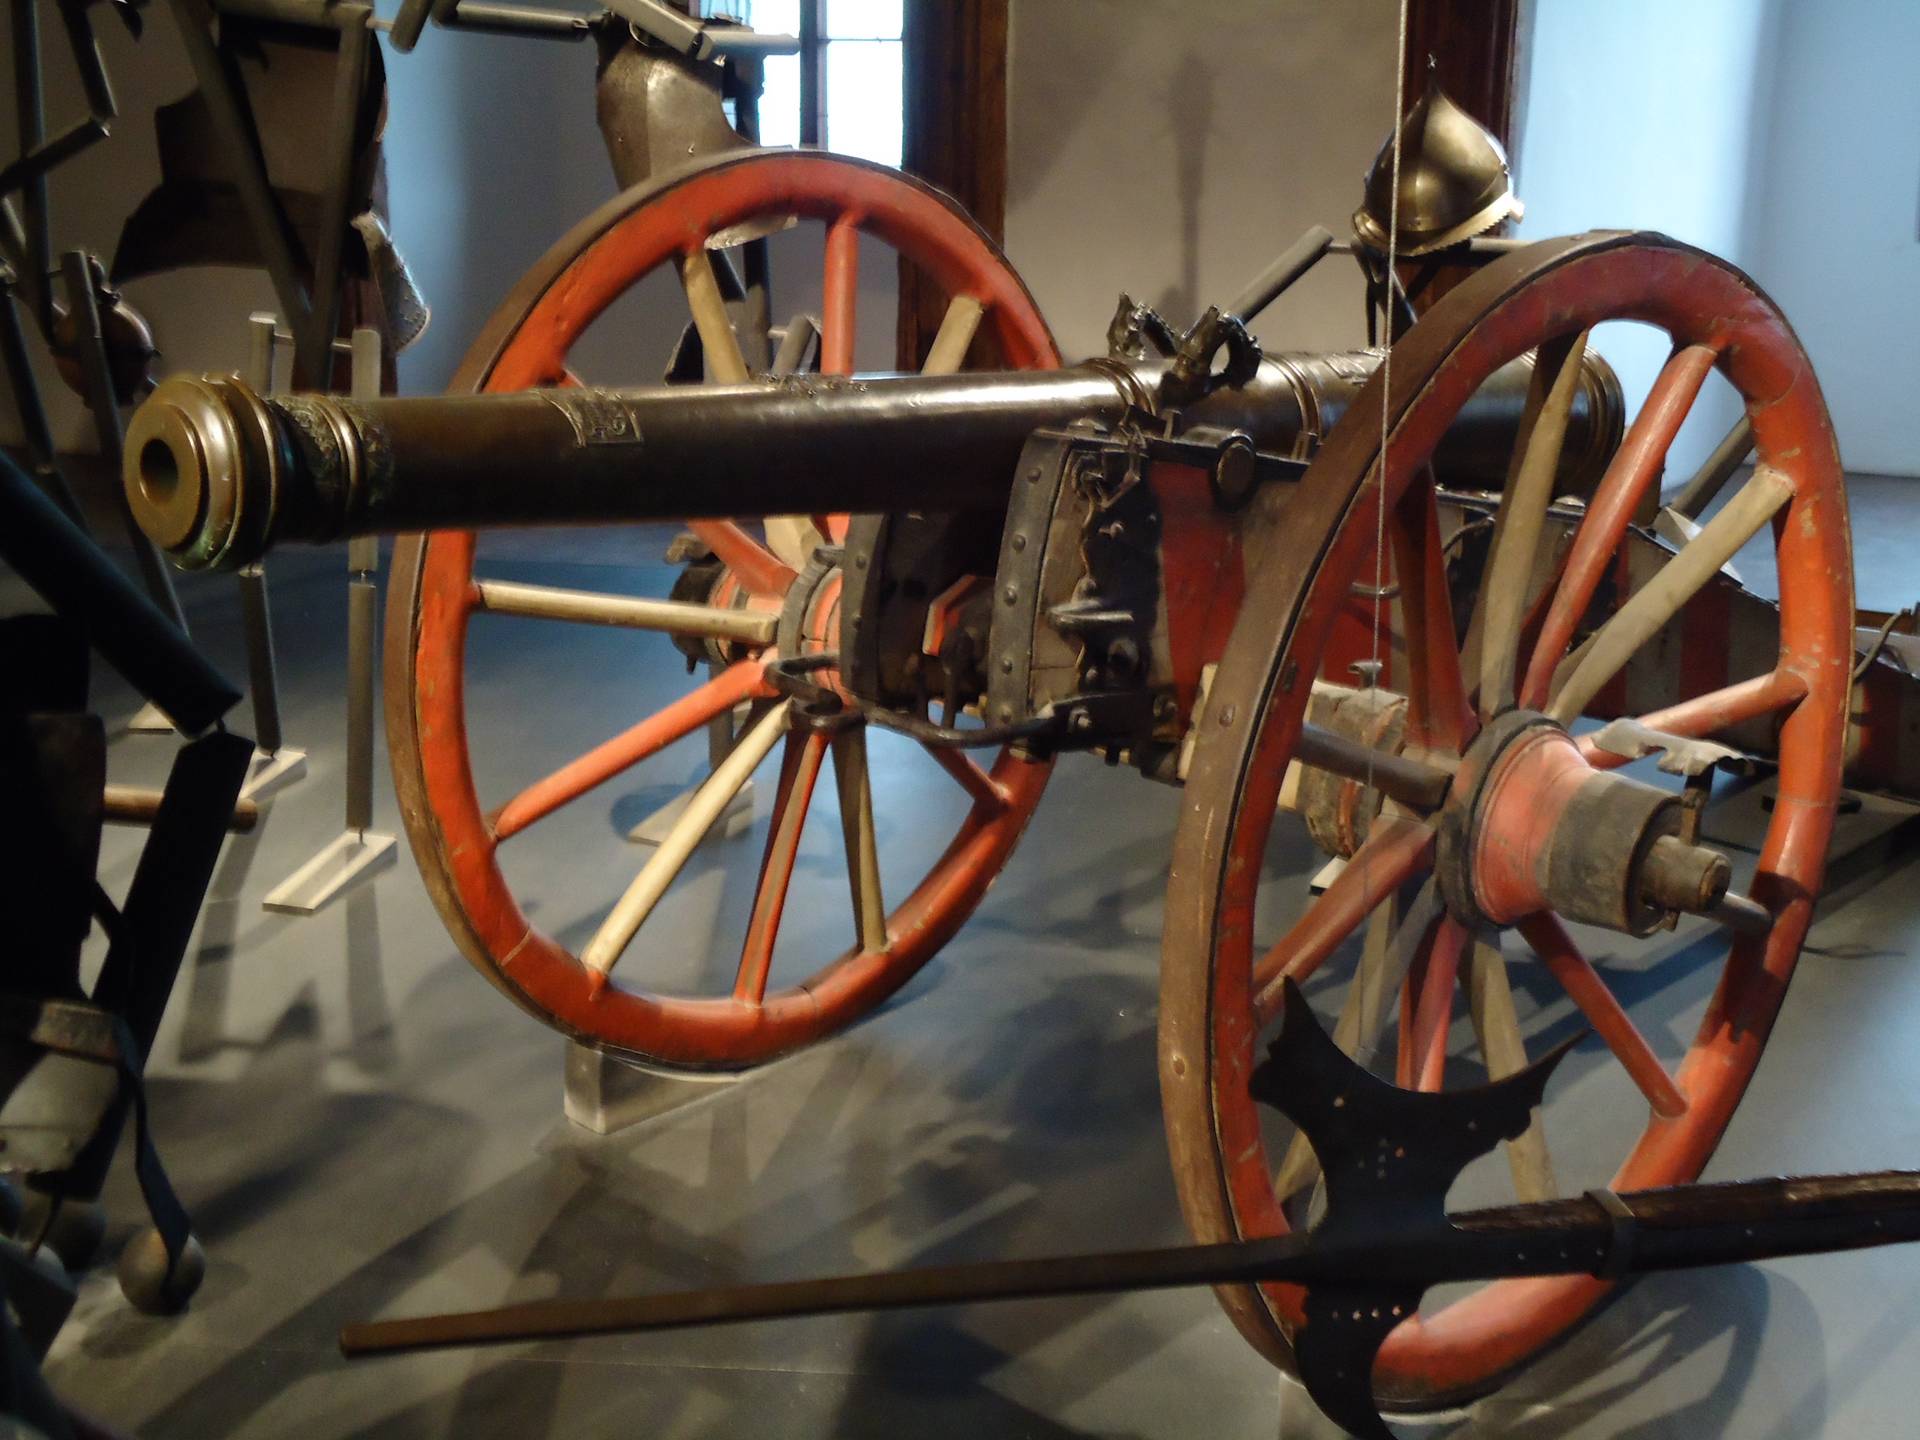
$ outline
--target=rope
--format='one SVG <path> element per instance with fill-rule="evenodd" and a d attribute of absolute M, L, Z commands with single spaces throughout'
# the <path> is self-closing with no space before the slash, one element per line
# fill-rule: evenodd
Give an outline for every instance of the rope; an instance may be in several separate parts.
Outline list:
<path fill-rule="evenodd" d="M 1381 363 L 1380 451 L 1377 464 L 1376 541 L 1370 642 L 1371 682 L 1377 685 L 1381 662 L 1381 615 L 1385 603 L 1384 566 L 1387 456 L 1392 362 L 1395 340 L 1392 312 L 1392 289 L 1396 274 L 1402 140 L 1401 107 L 1405 76 L 1405 61 L 1409 24 L 1409 0 L 1400 0 L 1396 33 L 1395 80 L 1392 95 L 1390 204 L 1386 259 L 1386 347 Z M 1375 763 L 1370 753 L 1367 769 L 1367 786 L 1373 788 Z M 1363 903 L 1370 909 L 1375 899 L 1370 893 L 1363 896 Z"/>

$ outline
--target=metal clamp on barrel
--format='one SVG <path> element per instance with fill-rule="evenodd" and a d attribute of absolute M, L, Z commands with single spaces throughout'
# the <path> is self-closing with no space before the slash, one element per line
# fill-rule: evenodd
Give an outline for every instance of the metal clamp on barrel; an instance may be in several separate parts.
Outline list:
<path fill-rule="evenodd" d="M 1638 1235 L 1638 1221 L 1633 1211 L 1617 1193 L 1604 1187 L 1585 1191 L 1587 1197 L 1604 1211 L 1612 1224 L 1607 1251 L 1603 1261 L 1592 1272 L 1598 1279 L 1619 1280 L 1633 1273 Z"/>

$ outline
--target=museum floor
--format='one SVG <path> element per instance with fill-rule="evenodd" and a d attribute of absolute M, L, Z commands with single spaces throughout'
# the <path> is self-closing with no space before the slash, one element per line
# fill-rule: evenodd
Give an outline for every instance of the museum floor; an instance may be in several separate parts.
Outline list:
<path fill-rule="evenodd" d="M 562 1044 L 471 973 L 436 919 L 409 857 L 310 919 L 263 912 L 260 897 L 339 831 L 345 602 L 341 556 L 334 550 L 282 556 L 270 567 L 289 741 L 311 752 L 308 778 L 275 797 L 257 833 L 230 841 L 158 1048 L 151 1093 L 161 1146 L 211 1256 L 208 1280 L 188 1315 L 155 1321 L 128 1310 L 106 1270 L 90 1279 L 49 1371 L 72 1401 L 150 1440 L 228 1437 L 525 1436 L 1327 1436 L 1334 1433 L 1239 1340 L 1207 1292 L 816 1320 L 346 1364 L 332 1339 L 342 1322 L 380 1315 L 882 1267 L 1177 1242 L 1183 1236 L 1161 1137 L 1153 1052 L 1161 899 L 1177 795 L 1084 760 L 1066 762 L 1012 866 L 959 937 L 880 1015 L 849 1033 L 641 1127 L 599 1138 L 560 1117 Z M 1920 1388 L 1920 1247 L 1657 1278 L 1637 1285 L 1567 1346 L 1467 1418 L 1407 1427 L 1405 1434 L 1793 1439 L 1911 1435 Z M 1902 810 L 1876 805 L 1845 822 L 1834 876 L 1775 1039 L 1710 1173 L 1718 1177 L 1920 1164 L 1920 848 Z M 612 660 L 630 638 L 526 622 L 475 639 L 476 696 L 497 714 L 502 787 L 631 722 L 638 679 Z M 1892 608 L 1912 601 L 1920 554 L 1913 482 L 1863 482 L 1855 491 L 1861 603 Z M 530 890 L 578 900 L 575 838 L 632 871 L 618 836 L 667 792 L 654 781 L 610 785 L 522 857 Z M 513 577 L 616 589 L 614 566 L 656 564 L 657 537 L 545 537 L 508 552 Z M 234 674 L 242 671 L 231 580 L 200 577 L 182 585 L 195 637 Z M 1697 976 L 1649 972 L 1657 1049 L 1673 1054 L 1706 993 Z M 131 734 L 113 742 L 114 779 L 158 778 L 171 745 Z M 124 1166 L 112 1191 L 111 1255 L 138 1215 Z M 133 837 L 115 832 L 102 875 L 116 892 L 130 874 Z M 133 705 L 103 676 L 100 708 L 123 719 Z M 382 757 L 378 824 L 397 829 Z M 1575 1115 L 1553 1117 L 1558 1145 L 1582 1134 Z M 679 936 L 697 952 L 703 931 L 689 918 Z"/>

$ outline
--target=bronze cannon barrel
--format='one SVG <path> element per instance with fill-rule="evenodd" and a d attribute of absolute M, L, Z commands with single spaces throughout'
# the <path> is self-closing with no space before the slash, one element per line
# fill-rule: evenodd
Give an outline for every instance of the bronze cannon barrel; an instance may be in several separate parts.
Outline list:
<path fill-rule="evenodd" d="M 233 376 L 167 380 L 136 412 L 128 431 L 123 475 L 130 504 L 143 529 L 184 567 L 230 567 L 251 563 L 276 544 L 392 531 L 809 513 L 998 508 L 1004 504 L 1021 448 L 1033 430 L 1085 420 L 1111 424 L 1154 395 L 1164 364 L 1097 361 L 1058 371 L 855 378 L 793 377 L 731 385 L 612 390 L 581 388 L 359 401 L 324 395 L 261 396 Z M 1182 411 L 1189 423 L 1245 431 L 1261 449 L 1307 459 L 1371 374 L 1377 354 L 1270 357 L 1247 386 L 1217 392 Z M 1452 484 L 1500 484 L 1530 372 L 1525 358 L 1490 379 L 1435 458 Z M 1618 385 L 1596 359 L 1575 409 L 1564 461 L 1569 485 L 1602 465 L 1621 433 Z"/>

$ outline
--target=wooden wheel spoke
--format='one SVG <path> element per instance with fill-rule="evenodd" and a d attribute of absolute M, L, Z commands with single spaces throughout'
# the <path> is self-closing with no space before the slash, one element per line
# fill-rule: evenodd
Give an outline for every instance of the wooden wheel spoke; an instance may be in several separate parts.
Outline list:
<path fill-rule="evenodd" d="M 697 729 L 745 701 L 771 695 L 760 661 L 749 660 L 736 663 L 693 691 L 623 733 L 604 742 L 518 793 L 494 814 L 491 827 L 494 838 L 502 841 Z"/>
<path fill-rule="evenodd" d="M 825 244 L 822 302 L 820 370 L 825 375 L 851 375 L 854 367 L 859 260 L 859 238 L 858 217 L 848 215 L 835 220 L 828 228 Z"/>
<path fill-rule="evenodd" d="M 821 374 L 842 375 L 853 373 L 855 358 L 860 234 L 857 216 L 843 215 L 828 227 L 825 244 L 819 365 Z M 847 535 L 849 517 L 844 515 L 820 516 L 813 523 L 835 544 L 843 543 Z"/>
<path fill-rule="evenodd" d="M 711 254 L 703 247 L 683 255 L 681 266 L 682 285 L 701 342 L 707 380 L 727 384 L 745 383 L 751 376 L 718 279 Z M 805 517 L 768 517 L 766 521 L 768 560 L 791 577 L 805 566 L 820 538 Z M 761 561 L 753 566 L 761 573 L 758 581 L 742 579 L 756 593 L 785 594 L 785 586 L 767 592 L 760 587 L 777 584 L 777 573 Z M 709 546 L 725 560 L 721 547 L 708 538 Z M 700 526 L 694 530 L 707 539 Z"/>
<path fill-rule="evenodd" d="M 1648 487 L 1660 473 L 1669 447 L 1719 354 L 1715 346 L 1693 345 L 1676 351 L 1662 370 L 1593 495 L 1562 570 L 1562 576 L 1521 685 L 1519 704 L 1538 710 L 1546 704 L 1555 666 L 1567 648 Z"/>
<path fill-rule="evenodd" d="M 750 378 L 750 373 L 709 253 L 703 246 L 684 254 L 681 263 L 681 279 L 689 309 L 701 342 L 705 373 L 708 380 L 726 384 L 741 384 Z"/>
<path fill-rule="evenodd" d="M 1481 593 L 1483 610 L 1479 649 L 1478 712 L 1485 720 L 1514 704 L 1518 651 L 1524 614 L 1574 398 L 1578 392 L 1587 337 L 1585 333 L 1540 346 L 1509 472 L 1496 515 L 1491 552 Z"/>
<path fill-rule="evenodd" d="M 1414 1088 L 1432 1093 L 1441 1089 L 1454 1001 L 1462 956 L 1470 939 L 1467 929 L 1451 916 L 1442 916 L 1434 931 L 1431 947 L 1421 972 L 1419 990 L 1413 1014 Z"/>
<path fill-rule="evenodd" d="M 1384 814 L 1375 820 L 1369 837 L 1325 891 L 1253 968 L 1254 1014 L 1262 1026 L 1276 1015 L 1282 1002 L 1282 979 L 1303 983 L 1385 898 L 1430 862 L 1434 838 L 1431 828 L 1414 820 Z"/>
<path fill-rule="evenodd" d="M 840 803 L 850 889 L 857 939 L 863 952 L 885 951 L 888 939 L 872 805 L 871 786 L 864 726 L 854 725 L 835 734 L 832 743 L 834 768 Z"/>
<path fill-rule="evenodd" d="M 690 521 L 688 527 L 740 581 L 751 594 L 761 598 L 782 599 L 797 579 L 797 571 L 733 522 L 724 520 Z"/>
<path fill-rule="evenodd" d="M 1763 675 L 1730 685 L 1638 717 L 1640 723 L 1660 732 L 1688 738 L 1713 736 L 1746 721 L 1796 705 L 1809 692 L 1806 679 L 1795 671 L 1780 667 Z M 1629 757 L 1598 749 L 1594 734 L 1587 734 L 1576 741 L 1584 758 L 1596 769 L 1610 769 L 1629 763 Z"/>
<path fill-rule="evenodd" d="M 1007 802 L 1006 793 L 990 774 L 963 750 L 949 746 L 924 745 L 925 752 L 944 770 L 978 803 L 997 809 L 1004 808 Z"/>
<path fill-rule="evenodd" d="M 733 749 L 692 795 L 666 835 L 581 953 L 581 961 L 590 973 L 590 981 L 597 990 L 708 831 L 732 801 L 787 727 L 791 702 L 784 699 L 767 710 L 736 743 Z"/>
<path fill-rule="evenodd" d="M 755 899 L 733 989 L 733 999 L 758 1005 L 764 998 L 775 945 L 812 794 L 827 747 L 826 737 L 818 732 L 797 730 L 789 732 Z"/>
<path fill-rule="evenodd" d="M 767 516 L 763 521 L 769 549 L 787 566 L 797 572 L 809 562 L 816 548 L 825 543 L 833 526 L 822 517 L 791 515 L 787 516 Z M 844 539 L 844 530 L 831 538 L 837 542 Z"/>
<path fill-rule="evenodd" d="M 797 313 L 789 320 L 779 346 L 771 362 L 771 373 L 777 376 L 794 375 L 818 365 L 815 343 L 818 337 L 818 330 L 811 316 L 804 313 Z"/>
<path fill-rule="evenodd" d="M 1555 676 L 1556 689 L 1545 713 L 1564 725 L 1575 719 L 1639 647 L 1658 633 L 1702 586 L 1792 498 L 1792 479 L 1776 470 L 1763 466 L 1672 559 L 1616 611 L 1578 654 L 1563 682 Z"/>
<path fill-rule="evenodd" d="M 922 375 L 944 375 L 959 372 L 986 310 L 981 301 L 969 295 L 955 295 L 948 305 L 922 368 Z"/>
<path fill-rule="evenodd" d="M 1553 914 L 1543 911 L 1519 921 L 1517 929 L 1629 1074 L 1658 1117 L 1673 1118 L 1684 1114 L 1688 1104 L 1669 1074 L 1606 985 Z"/>
<path fill-rule="evenodd" d="M 1476 724 L 1466 698 L 1459 646 L 1456 639 L 1451 597 L 1440 542 L 1436 500 L 1432 484 L 1415 482 L 1395 508 L 1392 528 L 1395 566 L 1400 583 L 1400 603 L 1407 640 L 1407 740 L 1411 747 L 1460 753 L 1471 738 Z"/>
<path fill-rule="evenodd" d="M 1405 983 L 1415 952 L 1439 916 L 1438 899 L 1430 881 L 1404 910 L 1397 894 L 1390 897 L 1369 916 L 1360 962 L 1337 1019 L 1332 1038 L 1341 1051 L 1365 1067 L 1394 1013 L 1393 997 Z M 1296 1132 L 1275 1175 L 1275 1191 L 1283 1202 L 1312 1183 L 1319 1173 L 1319 1163 L 1303 1132 Z"/>
<path fill-rule="evenodd" d="M 495 580 L 480 580 L 475 585 L 475 610 L 489 613 L 665 632 L 677 635 L 717 639 L 762 646 L 772 643 L 777 619 L 772 613 Z"/>
<path fill-rule="evenodd" d="M 1528 1058 L 1520 1032 L 1507 966 L 1496 939 L 1486 935 L 1475 936 L 1467 959 L 1469 1011 L 1475 1034 L 1490 1079 L 1498 1081 L 1525 1068 Z M 1528 1128 L 1519 1138 L 1505 1144 L 1517 1198 L 1523 1202 L 1547 1199 L 1559 1194 L 1545 1137 L 1544 1120 L 1537 1109 Z"/>

